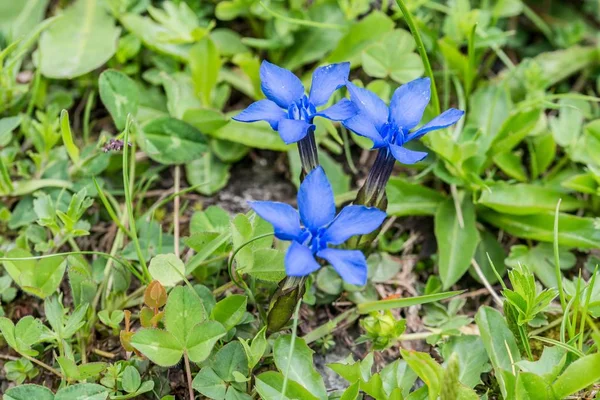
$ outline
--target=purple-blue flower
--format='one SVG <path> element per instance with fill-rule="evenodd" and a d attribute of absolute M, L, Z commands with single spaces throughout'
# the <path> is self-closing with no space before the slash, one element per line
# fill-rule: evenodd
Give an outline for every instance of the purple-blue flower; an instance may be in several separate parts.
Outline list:
<path fill-rule="evenodd" d="M 314 130 L 313 119 L 318 116 L 337 121 L 341 121 L 349 118 L 356 114 L 355 106 L 349 100 L 344 99 L 328 108 L 318 111 L 317 107 L 325 105 L 335 90 L 345 85 L 350 71 L 350 62 L 340 63 L 317 68 L 313 74 L 311 88 L 309 95 L 305 95 L 305 89 L 300 79 L 291 72 L 266 61 L 263 61 L 260 68 L 261 88 L 267 99 L 256 101 L 232 119 L 242 122 L 254 122 L 262 120 L 267 121 L 274 130 L 278 131 L 284 142 L 288 144 L 297 142 L 305 137 L 310 128 Z"/>
<path fill-rule="evenodd" d="M 346 282 L 356 285 L 365 285 L 367 278 L 367 265 L 365 257 L 361 251 L 331 248 L 327 245 L 341 245 L 352 236 L 371 233 L 379 227 L 386 217 L 386 213 L 374 207 L 351 205 L 344 207 L 337 216 L 332 188 L 322 168 L 318 166 L 308 174 L 300 186 L 297 198 L 299 212 L 288 204 L 277 202 L 255 201 L 249 204 L 258 215 L 273 225 L 275 236 L 279 239 L 292 242 L 285 257 L 285 268 L 288 276 L 300 277 L 305 276 L 321 268 L 315 256 L 328 261 Z"/>
<path fill-rule="evenodd" d="M 369 90 L 357 87 L 348 81 L 347 86 L 350 93 L 352 102 L 356 105 L 359 111 L 356 115 L 344 121 L 343 125 L 356 133 L 372 140 L 374 149 L 387 148 L 393 157 L 402 164 L 413 164 L 420 161 L 426 157 L 428 153 L 409 150 L 403 147 L 405 143 L 419 138 L 431 131 L 445 128 L 457 122 L 465 112 L 453 108 L 449 109 L 418 129 L 411 132 L 419 123 L 426 107 L 430 100 L 430 78 L 420 78 L 401 86 L 393 93 L 389 108 L 382 100 Z"/>

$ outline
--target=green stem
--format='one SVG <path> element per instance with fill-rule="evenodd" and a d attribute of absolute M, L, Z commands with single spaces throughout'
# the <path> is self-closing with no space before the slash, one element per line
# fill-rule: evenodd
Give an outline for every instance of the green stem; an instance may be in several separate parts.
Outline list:
<path fill-rule="evenodd" d="M 440 105 L 434 76 L 428 56 L 419 31 L 411 14 L 405 4 L 404 0 L 395 0 L 400 9 L 415 41 L 417 49 L 422 60 L 427 75 L 431 81 L 431 96 L 436 115 L 441 113 Z"/>
<path fill-rule="evenodd" d="M 132 118 L 128 118 L 124 134 L 123 161 L 123 176 L 125 200 L 126 204 L 132 238 L 140 264 L 145 278 L 142 282 L 147 283 L 151 281 L 152 279 L 145 261 L 138 238 L 135 219 L 133 211 L 132 198 L 131 191 L 134 184 L 135 168 L 135 143 L 132 144 L 132 153 L 134 156 L 130 165 L 128 165 L 129 151 L 129 133 L 131 126 Z M 128 170 L 131 167 L 131 178 Z"/>
<path fill-rule="evenodd" d="M 289 373 L 292 361 L 293 352 L 297 335 L 297 330 L 299 315 L 299 311 L 302 301 L 301 297 L 297 304 L 294 312 L 293 321 L 293 325 L 290 344 L 290 349 L 288 355 L 288 363 L 286 369 L 282 386 L 282 390 L 280 400 L 284 399 L 286 393 Z"/>
<path fill-rule="evenodd" d="M 559 254 L 558 233 L 559 218 L 560 206 L 562 199 L 559 199 L 556 208 L 555 212 L 554 229 L 554 241 L 553 245 L 554 249 L 555 272 L 555 276 L 557 280 L 557 286 L 558 288 L 561 306 L 563 310 L 563 316 L 565 314 L 567 303 L 562 283 L 562 274 L 560 270 L 560 258 Z"/>

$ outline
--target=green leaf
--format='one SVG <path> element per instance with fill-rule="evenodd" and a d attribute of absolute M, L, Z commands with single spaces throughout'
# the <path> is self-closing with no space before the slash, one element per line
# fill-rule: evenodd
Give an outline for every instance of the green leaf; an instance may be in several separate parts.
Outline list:
<path fill-rule="evenodd" d="M 42 298 L 47 297 L 56 291 L 62 280 L 66 267 L 66 261 L 64 257 L 50 257 L 38 260 L 8 261 L 3 262 L 5 268 L 11 277 L 24 291 Z M 23 258 L 33 256 L 28 252 L 21 249 L 14 249 L 5 254 L 7 258 Z"/>
<path fill-rule="evenodd" d="M 509 398 L 514 391 L 516 380 L 514 371 L 516 367 L 512 364 L 520 361 L 520 352 L 514 337 L 501 313 L 493 308 L 486 306 L 482 306 L 478 311 L 475 318 L 484 345 L 493 367 L 504 398 Z"/>
<path fill-rule="evenodd" d="M 408 182 L 401 178 L 392 177 L 387 184 L 386 191 L 388 199 L 388 207 L 387 211 L 389 215 L 397 216 L 418 215 L 434 215 L 445 198 L 440 192 L 425 187 L 421 185 Z"/>
<path fill-rule="evenodd" d="M 449 288 L 460 279 L 469 268 L 479 241 L 479 235 L 476 226 L 475 210 L 469 195 L 465 195 L 461 202 L 462 226 L 453 200 L 449 199 L 440 205 L 435 215 L 435 234 L 438 245 L 439 259 L 439 273 L 445 289 Z"/>
<path fill-rule="evenodd" d="M 185 267 L 182 261 L 178 257 L 171 253 L 172 254 L 160 254 L 151 259 L 149 266 L 149 271 L 153 279 L 159 281 L 164 287 L 171 287 L 176 285 L 184 279 L 185 275 Z"/>
<path fill-rule="evenodd" d="M 522 152 L 517 151 L 515 152 L 506 152 L 495 155 L 493 158 L 494 163 L 500 168 L 500 170 L 510 177 L 519 181 L 524 182 L 528 180 L 527 173 L 523 164 L 522 156 Z"/>
<path fill-rule="evenodd" d="M 168 117 L 162 117 L 151 121 L 140 130 L 140 134 L 138 140 L 140 146 L 153 160 L 163 164 L 186 164 L 191 162 L 206 154 L 208 150 L 208 142 L 202 133 L 192 126 L 182 121 Z"/>
<path fill-rule="evenodd" d="M 370 76 L 376 78 L 385 78 L 389 77 L 393 80 L 399 83 L 405 83 L 421 76 L 424 71 L 423 63 L 419 55 L 414 52 L 415 48 L 415 42 L 411 34 L 404 30 L 397 29 L 386 34 L 380 42 L 372 45 L 362 52 L 362 65 L 365 72 Z"/>
<path fill-rule="evenodd" d="M 228 232 L 230 228 L 230 216 L 225 210 L 218 206 L 212 205 L 202 211 L 198 211 L 193 214 L 190 221 L 190 232 L 193 234 L 203 232 L 214 232 L 219 233 Z"/>
<path fill-rule="evenodd" d="M 246 296 L 240 295 L 231 295 L 218 302 L 213 309 L 211 313 L 211 319 L 219 322 L 224 326 L 227 331 L 236 326 L 241 321 L 243 316 L 246 311 L 247 300 Z"/>
<path fill-rule="evenodd" d="M 478 202 L 498 212 L 515 215 L 522 215 L 535 214 L 547 211 L 554 211 L 559 200 L 562 199 L 560 207 L 561 211 L 571 211 L 576 210 L 582 206 L 582 202 L 574 197 L 565 194 L 553 189 L 530 184 L 509 184 L 505 182 L 498 182 L 482 192 Z"/>
<path fill-rule="evenodd" d="M 132 346 L 146 356 L 154 363 L 161 366 L 168 367 L 172 366 L 178 363 L 183 355 L 184 347 L 172 333 L 157 329 L 146 329 L 144 328 L 139 330 L 132 336 L 131 341 Z"/>
<path fill-rule="evenodd" d="M 205 37 L 191 47 L 189 55 L 190 59 L 189 63 L 192 75 L 195 91 L 202 101 L 203 105 L 207 106 L 211 106 L 211 95 L 213 90 L 216 85 L 219 72 L 221 65 L 221 60 L 218 48 L 209 37 Z"/>
<path fill-rule="evenodd" d="M 10 117 L 0 118 L 0 146 L 7 146 L 11 141 L 13 136 L 12 134 L 15 129 L 21 124 L 21 118 L 19 115 Z"/>
<path fill-rule="evenodd" d="M 261 121 L 250 124 L 231 120 L 228 124 L 212 132 L 204 132 L 213 137 L 238 143 L 251 147 L 268 150 L 281 151 L 287 151 L 291 146 L 284 143 L 277 132 L 273 131 L 267 122 Z"/>
<path fill-rule="evenodd" d="M 62 109 L 60 116 L 61 131 L 63 143 L 66 149 L 69 156 L 73 162 L 73 163 L 78 164 L 79 160 L 79 149 L 74 143 L 69 121 L 69 116 L 67 110 Z"/>
<path fill-rule="evenodd" d="M 559 346 L 548 347 L 544 346 L 544 348 L 540 359 L 536 361 L 522 360 L 516 363 L 523 372 L 529 372 L 537 376 L 541 377 L 548 382 L 553 382 L 563 369 L 567 360 L 567 351 Z"/>
<path fill-rule="evenodd" d="M 472 335 L 464 335 L 460 336 L 451 336 L 442 348 L 442 355 L 444 360 L 449 360 L 452 354 L 456 354 L 459 361 L 460 370 L 459 379 L 461 383 L 470 388 L 473 388 L 481 382 L 481 374 L 489 371 L 489 359 L 487 355 L 486 350 L 480 337 Z"/>
<path fill-rule="evenodd" d="M 548 288 L 558 287 L 555 270 L 553 245 L 546 243 L 541 243 L 534 247 L 529 248 L 525 245 L 515 245 L 511 247 L 509 256 L 505 262 L 507 266 L 514 268 L 521 264 L 525 266 L 536 275 L 537 278 Z M 574 266 L 576 262 L 576 258 L 574 254 L 563 248 L 559 248 L 559 257 L 560 269 L 567 270 Z"/>
<path fill-rule="evenodd" d="M 170 74 L 163 71 L 159 73 L 158 77 L 162 84 L 167 96 L 167 108 L 170 116 L 174 118 L 183 119 L 183 118 L 188 109 L 200 108 L 202 104 L 196 95 L 193 89 L 193 83 L 188 73 L 178 72 Z M 199 131 L 206 133 L 203 129 Z"/>
<path fill-rule="evenodd" d="M 550 117 L 549 124 L 552 135 L 557 144 L 561 146 L 566 147 L 573 145 L 581 134 L 585 119 L 585 115 L 590 113 L 590 106 L 588 102 L 584 100 L 566 98 L 558 100 L 559 112 L 558 117 Z"/>
<path fill-rule="evenodd" d="M 431 294 L 427 295 L 396 299 L 391 299 L 360 303 L 357 307 L 359 312 L 362 314 L 366 314 L 375 311 L 389 310 L 395 308 L 404 308 L 416 305 L 426 304 L 428 303 L 440 301 L 458 295 L 464 291 L 453 291 L 451 292 L 447 292 Z"/>
<path fill-rule="evenodd" d="M 204 361 L 205 359 L 209 357 L 216 343 L 221 337 L 225 336 L 227 332 L 221 324 L 215 321 L 204 321 L 204 322 L 197 324 L 190 333 L 187 339 L 186 350 L 190 360 L 197 363 Z"/>
<path fill-rule="evenodd" d="M 118 130 L 124 130 L 126 123 L 128 114 L 131 114 L 134 118 L 137 114 L 139 101 L 139 94 L 137 86 L 135 82 L 122 72 L 112 69 L 108 69 L 101 73 L 98 83 L 100 98 L 110 114 Z"/>
<path fill-rule="evenodd" d="M 516 396 L 515 397 L 516 400 L 542 400 L 555 399 L 551 386 L 541 377 L 532 373 L 522 372 L 517 376 L 515 391 Z"/>
<path fill-rule="evenodd" d="M 349 61 L 352 67 L 360 66 L 361 62 L 361 52 L 371 44 L 377 41 L 384 34 L 393 30 L 394 26 L 394 22 L 387 16 L 378 10 L 372 12 L 352 25 L 346 34 L 340 41 L 338 45 L 329 55 L 327 59 L 327 63 L 335 63 Z"/>
<path fill-rule="evenodd" d="M 33 31 L 43 19 L 47 10 L 48 0 L 34 0 L 26 2 L 0 2 L 0 33 L 6 40 L 8 44 Z"/>
<path fill-rule="evenodd" d="M 441 391 L 444 372 L 442 368 L 429 354 L 413 351 L 401 350 L 402 357 L 410 367 L 423 381 L 428 388 L 429 398 L 431 400 L 437 399 Z"/>
<path fill-rule="evenodd" d="M 285 62 L 281 66 L 289 70 L 294 70 L 303 65 L 323 59 L 326 54 L 335 47 L 342 37 L 344 33 L 340 30 L 334 29 L 325 29 L 313 27 L 304 27 L 295 32 L 293 45 L 286 49 L 285 58 Z M 314 3 L 309 9 L 307 15 L 307 19 L 317 22 L 329 24 L 342 24 L 345 20 L 341 11 L 336 4 L 328 3 Z"/>
<path fill-rule="evenodd" d="M 548 212 L 534 215 L 518 216 L 503 214 L 487 209 L 480 209 L 477 214 L 485 221 L 519 238 L 535 240 L 552 243 L 554 239 L 553 226 L 554 228 L 554 212 Z M 581 249 L 600 248 L 600 230 L 596 229 L 594 219 L 559 213 L 559 220 L 558 241 L 560 246 L 583 248 Z"/>
<path fill-rule="evenodd" d="M 237 341 L 232 341 L 220 349 L 215 356 L 212 367 L 218 376 L 225 381 L 230 382 L 235 380 L 234 372 L 237 372 L 241 374 L 245 377 L 249 375 L 248 362 L 243 346 Z"/>
<path fill-rule="evenodd" d="M 323 152 L 319 154 L 320 162 L 331 184 L 334 195 L 340 195 L 346 193 L 350 190 L 350 178 L 344 171 L 343 167 L 327 153 Z M 300 186 L 300 177 L 302 169 L 300 157 L 298 150 L 288 150 L 288 157 L 290 164 L 293 183 L 298 187 Z"/>
<path fill-rule="evenodd" d="M 286 276 L 284 263 L 285 253 L 276 249 L 258 249 L 253 253 L 254 257 L 254 261 L 251 268 L 249 270 L 243 271 L 257 279 L 258 279 L 270 282 L 279 282 Z"/>
<path fill-rule="evenodd" d="M 505 274 L 506 270 L 505 263 L 506 254 L 503 246 L 499 242 L 497 237 L 488 231 L 487 230 L 480 233 L 481 239 L 477 247 L 474 258 L 489 283 L 493 284 L 497 282 L 497 277 L 493 270 L 490 260 L 491 259 L 493 266 L 501 277 Z M 472 266 L 469 270 L 470 275 L 479 282 L 481 282 L 479 277 Z"/>
<path fill-rule="evenodd" d="M 116 51 L 120 29 L 116 27 L 114 19 L 97 0 L 77 0 L 72 6 L 68 7 L 58 20 L 42 33 L 39 42 L 39 66 L 43 75 L 49 78 L 70 79 L 82 75 L 100 67 L 109 60 Z"/>
<path fill-rule="evenodd" d="M 538 123 L 542 115 L 541 110 L 536 109 L 525 111 L 518 111 L 512 114 L 505 120 L 490 146 L 487 152 L 488 156 L 493 157 L 498 154 L 504 153 L 510 151 L 515 147 L 532 132 Z"/>
<path fill-rule="evenodd" d="M 166 330 L 170 333 L 182 344 L 186 344 L 191 337 L 192 329 L 206 318 L 205 310 L 198 295 L 193 290 L 186 286 L 177 286 L 169 294 L 167 302 L 164 311 L 164 322 Z"/>
<path fill-rule="evenodd" d="M 208 196 L 217 192 L 225 186 L 229 179 L 230 175 L 229 171 L 230 165 L 222 162 L 210 152 L 206 152 L 185 165 L 186 169 L 186 176 L 190 185 L 200 185 L 195 189 L 200 193 Z"/>
<path fill-rule="evenodd" d="M 238 338 L 243 346 L 247 356 L 249 365 L 249 369 L 252 370 L 258 363 L 264 354 L 267 349 L 268 343 L 266 337 L 266 325 L 258 332 L 252 341 L 250 345 L 244 339 Z"/>
<path fill-rule="evenodd" d="M 322 378 L 313 365 L 313 352 L 306 344 L 302 338 L 296 338 L 292 351 L 291 348 L 291 335 L 285 335 L 278 338 L 275 342 L 273 348 L 273 356 L 276 366 L 283 374 L 287 374 L 289 380 L 296 382 L 307 390 L 317 399 L 327 399 L 327 392 Z"/>
<path fill-rule="evenodd" d="M 54 400 L 103 400 L 108 398 L 109 389 L 99 384 L 87 383 L 82 383 L 66 387 L 63 388 L 56 392 Z"/>
<path fill-rule="evenodd" d="M 209 134 L 228 124 L 228 120 L 224 114 L 220 111 L 207 108 L 190 108 L 184 111 L 182 119 L 202 132 Z"/>
<path fill-rule="evenodd" d="M 226 395 L 227 385 L 215 372 L 211 367 L 203 367 L 193 380 L 192 387 L 197 391 L 203 395 L 215 400 L 224 400 Z"/>
<path fill-rule="evenodd" d="M 600 380 L 600 353 L 595 353 L 584 357 L 577 360 L 568 366 L 565 370 L 557 379 L 552 386 L 552 388 L 557 399 L 563 399 L 587 387 Z"/>
<path fill-rule="evenodd" d="M 289 381 L 288 379 L 285 395 L 282 394 L 284 377 L 282 373 L 271 371 L 260 374 L 256 377 L 255 388 L 263 400 L 319 400 L 315 397 L 302 386 L 294 381 Z"/>
<path fill-rule="evenodd" d="M 9 388 L 4 395 L 5 400 L 53 400 L 55 399 L 54 395 L 51 390 L 43 386 L 31 384 L 23 384 L 16 387 Z"/>

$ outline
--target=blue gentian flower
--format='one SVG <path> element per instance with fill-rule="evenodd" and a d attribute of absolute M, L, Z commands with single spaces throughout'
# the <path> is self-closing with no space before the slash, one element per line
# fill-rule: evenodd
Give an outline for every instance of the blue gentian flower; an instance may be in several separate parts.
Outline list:
<path fill-rule="evenodd" d="M 318 116 L 337 121 L 341 121 L 352 117 L 356 112 L 355 106 L 348 99 L 344 99 L 330 107 L 320 111 L 316 108 L 326 104 L 334 91 L 345 85 L 350 71 L 350 62 L 340 63 L 317 68 L 313 75 L 310 93 L 307 97 L 302 81 L 291 72 L 266 61 L 263 61 L 260 68 L 261 88 L 267 99 L 256 101 L 232 119 L 242 122 L 254 122 L 262 120 L 267 121 L 274 130 L 278 131 L 283 141 L 287 144 L 298 142 L 306 136 L 309 130 L 314 130 L 313 119 Z"/>
<path fill-rule="evenodd" d="M 356 285 L 365 285 L 367 278 L 367 265 L 365 257 L 361 251 L 331 248 L 327 245 L 341 245 L 352 236 L 371 233 L 379 227 L 386 217 L 385 212 L 373 207 L 351 205 L 344 207 L 337 216 L 332 188 L 322 168 L 318 166 L 308 174 L 300 186 L 297 198 L 299 211 L 285 203 L 260 201 L 250 202 L 252 209 L 261 217 L 273 225 L 275 236 L 281 240 L 292 242 L 285 257 L 285 268 L 288 276 L 300 277 L 307 276 L 321 267 L 315 257 L 327 260 L 346 282 Z"/>
<path fill-rule="evenodd" d="M 358 134 L 372 140 L 374 149 L 387 149 L 389 155 L 401 163 L 406 164 L 413 164 L 420 161 L 426 157 L 428 153 L 409 150 L 403 147 L 407 142 L 418 139 L 428 132 L 445 128 L 454 124 L 461 118 L 464 112 L 453 108 L 447 110 L 417 130 L 410 131 L 419 124 L 426 107 L 430 100 L 430 78 L 419 78 L 399 87 L 394 93 L 388 108 L 384 102 L 369 90 L 358 87 L 349 82 L 347 86 L 350 93 L 352 102 L 356 105 L 359 111 L 356 115 L 344 121 L 342 125 Z"/>

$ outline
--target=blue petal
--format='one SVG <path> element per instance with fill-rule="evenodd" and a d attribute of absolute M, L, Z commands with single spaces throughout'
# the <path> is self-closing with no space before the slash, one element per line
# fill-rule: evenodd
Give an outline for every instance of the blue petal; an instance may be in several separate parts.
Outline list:
<path fill-rule="evenodd" d="M 308 173 L 301 185 L 298 194 L 298 206 L 301 219 L 304 225 L 312 230 L 329 225 L 335 217 L 335 206 L 332 188 L 323 169 L 319 166 Z"/>
<path fill-rule="evenodd" d="M 306 276 L 320 268 L 320 266 L 314 257 L 310 249 L 302 245 L 297 242 L 293 241 L 286 254 L 284 262 L 287 276 L 300 277 Z"/>
<path fill-rule="evenodd" d="M 273 101 L 282 108 L 287 109 L 293 103 L 301 99 L 304 94 L 304 87 L 299 78 L 289 71 L 266 61 L 262 62 L 260 69 L 261 87 L 263 92 L 268 99 Z"/>
<path fill-rule="evenodd" d="M 273 225 L 275 236 L 282 240 L 293 240 L 298 238 L 302 233 L 299 216 L 298 212 L 294 208 L 287 204 L 279 202 L 255 201 L 250 201 L 249 203 L 252 209 L 262 218 Z"/>
<path fill-rule="evenodd" d="M 365 285 L 367 281 L 367 263 L 365 257 L 361 251 L 357 250 L 350 250 L 332 249 L 328 248 L 318 252 L 317 256 L 326 260 L 329 262 L 342 278 L 347 283 L 360 286 Z"/>
<path fill-rule="evenodd" d="M 399 87 L 393 94 L 390 104 L 390 116 L 393 123 L 404 130 L 409 130 L 417 126 L 421 119 L 425 109 L 430 100 L 430 92 L 431 90 L 429 78 L 419 78 Z"/>
<path fill-rule="evenodd" d="M 351 237 L 355 235 L 369 234 L 378 228 L 382 223 L 386 217 L 386 213 L 374 207 L 367 207 L 359 205 L 350 205 L 343 208 L 335 219 L 327 229 L 323 238 L 328 243 L 336 245 L 340 245 Z"/>
<path fill-rule="evenodd" d="M 342 99 L 342 100 L 330 107 L 318 112 L 316 115 L 332 120 L 336 121 L 340 121 L 345 120 L 354 116 L 358 111 L 354 103 L 347 99 Z"/>
<path fill-rule="evenodd" d="M 263 120 L 268 122 L 274 130 L 278 130 L 278 124 L 280 120 L 286 117 L 286 112 L 275 103 L 273 101 L 264 99 L 253 103 L 247 108 L 234 117 L 233 118 L 234 120 L 242 122 L 254 122 Z"/>
<path fill-rule="evenodd" d="M 464 115 L 464 111 L 459 110 L 452 108 L 447 110 L 426 124 L 416 131 L 408 135 L 406 140 L 408 141 L 420 138 L 428 132 L 435 130 L 441 129 L 445 128 L 454 124 Z"/>
<path fill-rule="evenodd" d="M 360 113 L 370 118 L 378 131 L 387 122 L 388 118 L 389 110 L 385 103 L 376 95 L 367 89 L 360 88 L 348 81 L 347 86 L 353 102 L 357 107 Z"/>
<path fill-rule="evenodd" d="M 283 141 L 287 144 L 295 143 L 305 137 L 311 125 L 303 120 L 281 119 L 278 126 L 278 131 Z"/>
<path fill-rule="evenodd" d="M 333 93 L 335 91 L 346 84 L 350 70 L 350 62 L 345 62 L 343 63 L 333 64 L 317 68 L 313 74 L 311 88 L 309 96 L 309 101 L 316 106 L 320 106 L 326 104 Z"/>
<path fill-rule="evenodd" d="M 401 146 L 390 144 L 389 148 L 392 154 L 396 160 L 403 164 L 407 164 L 409 165 L 414 164 L 424 159 L 429 153 L 424 152 L 416 151 L 409 150 Z"/>
<path fill-rule="evenodd" d="M 386 142 L 379 133 L 377 129 L 371 119 L 362 114 L 357 114 L 351 118 L 343 121 L 343 125 L 348 129 L 352 131 L 361 136 L 367 137 L 373 141 L 373 148 L 378 148 L 386 146 Z"/>

